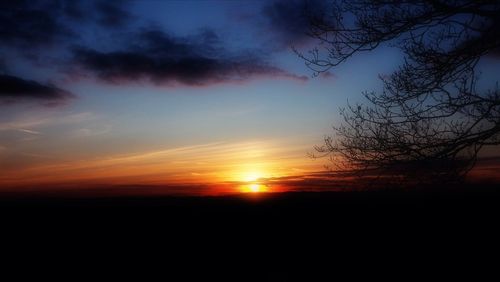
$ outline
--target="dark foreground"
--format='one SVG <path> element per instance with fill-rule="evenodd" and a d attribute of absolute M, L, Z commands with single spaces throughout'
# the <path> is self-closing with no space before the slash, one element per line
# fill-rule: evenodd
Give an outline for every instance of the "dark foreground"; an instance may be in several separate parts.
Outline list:
<path fill-rule="evenodd" d="M 103 278 L 120 278 L 141 279 L 153 277 L 159 280 L 174 281 L 225 279 L 235 281 L 333 281 L 341 276 L 403 280 L 414 279 L 442 279 L 456 277 L 465 279 L 498 278 L 500 194 L 495 186 L 472 190 L 429 192 L 355 192 L 291 193 L 218 197 L 110 197 L 88 198 L 54 197 L 5 197 L 0 200 L 0 211 L 2 218 L 2 241 L 9 266 L 3 264 L 4 270 L 21 266 L 31 271 L 16 271 L 18 276 L 31 272 L 64 278 L 93 277 L 94 270 L 104 270 Z"/>

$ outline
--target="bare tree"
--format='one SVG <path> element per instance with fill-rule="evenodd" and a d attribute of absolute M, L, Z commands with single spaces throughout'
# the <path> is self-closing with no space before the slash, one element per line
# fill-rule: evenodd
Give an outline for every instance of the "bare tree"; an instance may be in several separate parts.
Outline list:
<path fill-rule="evenodd" d="M 366 92 L 367 105 L 360 104 L 350 105 L 341 110 L 344 122 L 340 127 L 333 128 L 336 134 L 325 138 L 323 146 L 316 146 L 317 156 L 331 156 L 338 172 L 352 171 L 362 175 L 376 173 L 389 179 L 441 181 L 460 181 L 474 165 L 479 151 L 486 145 L 500 145 L 500 92 L 496 81 L 485 91 L 478 86 L 477 64 L 482 57 L 500 55 L 500 0 L 471 1 L 455 0 L 380 1 L 376 0 L 356 1 L 334 1 L 323 16 L 311 18 L 310 34 L 319 41 L 317 47 L 306 54 L 295 51 L 317 75 L 342 63 L 358 52 L 373 50 L 385 43 L 401 49 L 405 55 L 404 61 L 397 71 L 387 76 L 381 76 L 384 86 L 382 93 Z"/>

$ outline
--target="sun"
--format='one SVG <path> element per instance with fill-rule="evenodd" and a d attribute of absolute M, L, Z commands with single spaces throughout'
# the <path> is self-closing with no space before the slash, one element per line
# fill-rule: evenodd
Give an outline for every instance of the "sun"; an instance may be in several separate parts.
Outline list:
<path fill-rule="evenodd" d="M 255 183 L 251 183 L 253 184 L 241 185 L 240 188 L 239 188 L 241 192 L 248 193 L 261 193 L 266 192 L 268 191 L 268 187 L 266 185 Z"/>
<path fill-rule="evenodd" d="M 234 176 L 236 180 L 239 184 L 237 189 L 241 192 L 246 193 L 250 193 L 254 194 L 261 193 L 269 191 L 269 187 L 266 183 L 267 176 L 269 175 L 262 170 L 255 168 L 251 169 L 238 171 L 240 172 Z"/>
<path fill-rule="evenodd" d="M 249 191 L 252 192 L 256 193 L 261 191 L 261 187 L 260 186 L 262 185 L 256 184 L 253 184 L 249 185 Z"/>

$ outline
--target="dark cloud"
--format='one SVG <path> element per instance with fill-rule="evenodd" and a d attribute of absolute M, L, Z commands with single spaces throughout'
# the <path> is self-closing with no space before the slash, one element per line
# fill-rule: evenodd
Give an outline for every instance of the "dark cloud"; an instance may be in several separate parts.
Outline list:
<path fill-rule="evenodd" d="M 132 16 L 127 9 L 124 1 L 109 1 L 103 0 L 105 1 L 96 1 L 95 6 L 97 13 L 97 20 L 101 25 L 109 27 L 121 27 L 126 25 L 130 20 Z"/>
<path fill-rule="evenodd" d="M 99 25 L 106 27 L 119 27 L 126 26 L 134 18 L 128 9 L 128 2 L 124 1 L 94 0 L 87 0 L 83 1 L 71 0 L 61 1 L 59 0 L 56 8 L 55 9 L 58 17 L 65 17 L 73 21 L 80 22 L 94 22 Z"/>
<path fill-rule="evenodd" d="M 58 16 L 53 14 L 58 10 L 53 8 L 57 2 L 51 1 L 46 1 L 42 2 L 36 1 L 23 1 L 1 1 L 0 6 L 0 45 L 9 45 L 17 47 L 31 48 L 43 46 L 51 44 L 60 39 L 70 36 L 72 33 L 60 20 Z"/>
<path fill-rule="evenodd" d="M 0 74 L 1 74 L 7 71 L 7 69 L 6 62 L 4 58 L 0 57 Z"/>
<path fill-rule="evenodd" d="M 245 54 L 230 54 L 220 47 L 219 40 L 216 34 L 206 30 L 195 36 L 187 38 L 174 37 L 156 29 L 148 29 L 136 34 L 127 40 L 133 44 L 122 50 L 107 52 L 103 52 L 88 48 L 75 48 L 73 53 L 75 62 L 84 69 L 93 73 L 103 80 L 109 82 L 135 81 L 146 80 L 158 84 L 168 84 L 203 85 L 221 82 L 241 81 L 257 76 L 278 76 L 304 80 L 306 77 L 299 77 L 266 63 L 263 59 L 256 56 Z"/>
<path fill-rule="evenodd" d="M 231 52 L 226 49 L 216 33 L 208 29 L 204 30 L 193 36 L 181 37 L 169 35 L 160 29 L 151 28 L 134 31 L 127 31 L 127 24 L 134 18 L 128 9 L 128 1 L 118 1 L 93 0 L 85 1 L 40 0 L 24 1 L 0 1 L 0 48 L 8 46 L 18 54 L 43 65 L 50 53 L 40 51 L 52 46 L 59 48 L 57 54 L 62 54 L 59 58 L 47 59 L 66 64 L 67 47 L 81 44 L 79 34 L 83 31 L 96 30 L 113 31 L 108 28 L 126 27 L 120 34 L 114 34 L 112 42 L 123 41 L 122 47 L 105 51 L 95 48 L 96 44 L 69 49 L 72 58 L 71 63 L 76 63 L 73 67 L 95 76 L 106 82 L 129 81 L 150 81 L 157 84 L 164 84 L 204 85 L 213 83 L 242 81 L 259 76 L 276 76 L 304 80 L 308 78 L 294 75 L 267 62 L 264 57 L 248 52 Z M 287 21 L 290 19 L 282 19 L 283 13 L 270 12 L 279 8 L 278 2 L 268 10 L 273 16 L 273 21 Z"/>
<path fill-rule="evenodd" d="M 310 24 L 310 19 L 315 18 L 322 17 L 326 10 L 326 0 L 278 0 L 272 2 L 263 8 L 262 13 L 268 23 L 268 28 L 273 31 L 273 35 L 277 41 L 276 43 L 281 44 L 285 47 L 287 46 L 301 44 L 311 39 L 308 35 Z"/>
<path fill-rule="evenodd" d="M 35 0 L 29 1 L 18 0 L 14 1 L 0 1 L 0 46 L 5 45 L 30 49 L 47 46 L 56 43 L 64 43 L 69 39 L 73 39 L 77 37 L 78 31 L 73 29 L 79 29 L 82 23 L 94 23 L 101 26 L 110 27 L 120 27 L 126 25 L 132 17 L 128 11 L 124 1 L 105 1 L 101 0 L 87 1 Z"/>
<path fill-rule="evenodd" d="M 0 102 L 5 103 L 14 103 L 24 101 L 36 101 L 48 106 L 63 104 L 70 98 L 75 97 L 70 92 L 63 90 L 52 85 L 46 85 L 30 80 L 26 80 L 18 77 L 7 75 L 0 75 Z"/>
<path fill-rule="evenodd" d="M 61 7 L 61 13 L 70 19 L 77 21 L 84 21 L 86 20 L 88 15 L 85 11 L 83 3 L 80 1 L 65 1 Z"/>

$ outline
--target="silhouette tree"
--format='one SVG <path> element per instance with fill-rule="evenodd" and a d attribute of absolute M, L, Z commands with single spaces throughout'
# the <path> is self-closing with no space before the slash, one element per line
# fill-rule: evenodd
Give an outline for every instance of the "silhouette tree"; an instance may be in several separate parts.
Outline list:
<path fill-rule="evenodd" d="M 480 1 L 440 0 L 394 1 L 362 0 L 358 1 L 335 1 L 323 15 L 311 17 L 310 35 L 319 41 L 317 47 L 305 54 L 295 50 L 316 75 L 339 65 L 358 52 L 373 50 L 385 43 L 401 49 L 404 55 L 404 61 L 394 73 L 380 77 L 384 85 L 382 93 L 364 92 L 368 104 L 349 105 L 341 111 L 344 123 L 339 127 L 334 128 L 335 135 L 326 137 L 322 146 L 317 146 L 315 156 L 331 156 L 336 173 L 354 172 L 358 175 L 370 175 L 374 173 L 387 179 L 410 181 L 456 181 L 463 180 L 468 171 L 474 166 L 478 153 L 485 145 L 500 145 L 500 95 L 497 82 L 487 90 L 481 90 L 476 67 L 482 57 L 500 55 L 500 1 L 486 0 Z"/>

